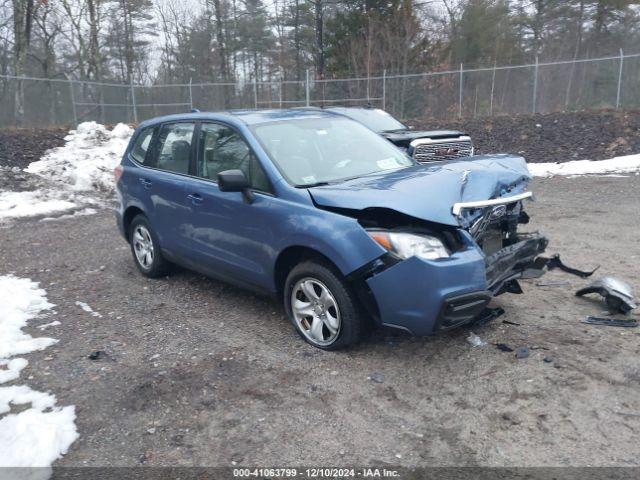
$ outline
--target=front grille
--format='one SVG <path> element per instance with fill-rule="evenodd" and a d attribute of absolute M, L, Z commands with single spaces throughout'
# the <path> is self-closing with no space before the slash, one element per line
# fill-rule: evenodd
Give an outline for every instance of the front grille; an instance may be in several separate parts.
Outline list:
<path fill-rule="evenodd" d="M 413 158 L 420 163 L 449 160 L 472 156 L 473 154 L 473 145 L 470 137 L 460 137 L 456 139 L 443 139 L 439 140 L 429 139 L 419 139 L 412 142 L 413 150 Z"/>

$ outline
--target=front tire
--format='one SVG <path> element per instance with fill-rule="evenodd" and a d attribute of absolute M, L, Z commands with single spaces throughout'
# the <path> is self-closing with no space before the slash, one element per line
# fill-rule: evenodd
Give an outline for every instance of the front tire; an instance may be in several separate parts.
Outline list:
<path fill-rule="evenodd" d="M 299 264 L 291 270 L 285 283 L 284 296 L 284 304 L 287 315 L 302 338 L 315 347 L 325 350 L 336 350 L 349 347 L 359 342 L 364 333 L 365 317 L 355 294 L 339 272 L 327 264 L 309 260 Z"/>
<path fill-rule="evenodd" d="M 149 222 L 146 216 L 140 214 L 135 217 L 130 224 L 129 235 L 131 249 L 134 261 L 139 271 L 144 275 L 150 278 L 156 278 L 166 275 L 167 271 L 167 263 L 162 255 L 158 239 Z"/>

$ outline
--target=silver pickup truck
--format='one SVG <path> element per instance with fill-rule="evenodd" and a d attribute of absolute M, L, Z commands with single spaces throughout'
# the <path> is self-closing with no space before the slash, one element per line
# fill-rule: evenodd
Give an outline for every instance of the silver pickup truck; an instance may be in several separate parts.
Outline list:
<path fill-rule="evenodd" d="M 383 110 L 369 107 L 327 107 L 323 109 L 346 116 L 359 122 L 386 138 L 397 146 L 407 151 L 410 156 L 420 163 L 449 160 L 473 156 L 474 148 L 471 138 L 463 132 L 450 130 L 442 130 L 424 131 L 411 129 Z"/>

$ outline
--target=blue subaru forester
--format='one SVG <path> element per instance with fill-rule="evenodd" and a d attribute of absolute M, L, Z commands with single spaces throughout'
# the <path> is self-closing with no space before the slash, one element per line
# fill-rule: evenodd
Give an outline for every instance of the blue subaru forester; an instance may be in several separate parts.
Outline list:
<path fill-rule="evenodd" d="M 116 171 L 118 200 L 117 223 L 129 243 L 138 269 L 149 278 L 165 275 L 171 262 L 213 277 L 280 298 L 295 328 L 308 343 L 328 351 L 357 343 L 370 323 L 401 329 L 416 335 L 426 335 L 470 322 L 480 314 L 494 295 L 517 290 L 517 281 L 547 246 L 547 240 L 537 233 L 523 234 L 516 229 L 528 220 L 521 203 L 532 194 L 525 189 L 531 178 L 523 158 L 505 155 L 479 156 L 449 161 L 418 164 L 391 143 L 352 119 L 320 110 L 296 109 L 182 114 L 153 119 L 139 125 Z"/>

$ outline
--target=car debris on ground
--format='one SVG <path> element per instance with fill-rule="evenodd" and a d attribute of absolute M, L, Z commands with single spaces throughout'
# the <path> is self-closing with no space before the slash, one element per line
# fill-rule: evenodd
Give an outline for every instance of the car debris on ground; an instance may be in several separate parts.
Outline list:
<path fill-rule="evenodd" d="M 505 352 L 512 352 L 515 350 L 507 345 L 508 344 L 502 343 L 496 343 L 495 345 L 500 351 Z"/>
<path fill-rule="evenodd" d="M 502 323 L 504 324 L 516 326 L 521 326 L 522 324 L 515 322 L 514 322 L 507 320 L 503 320 Z"/>
<path fill-rule="evenodd" d="M 574 295 L 581 296 L 592 293 L 597 293 L 603 296 L 608 307 L 611 312 L 618 312 L 626 314 L 638 307 L 635 303 L 631 288 L 628 284 L 613 277 L 602 277 L 588 286 L 578 290 Z"/>
<path fill-rule="evenodd" d="M 108 354 L 104 351 L 100 350 L 97 350 L 92 352 L 86 357 L 89 359 L 93 361 L 104 360 L 113 360 L 113 358 Z"/>
<path fill-rule="evenodd" d="M 638 321 L 634 319 L 624 319 L 608 318 L 591 316 L 587 316 L 585 320 L 581 323 L 596 325 L 600 325 L 616 327 L 629 327 L 633 328 L 638 326 Z"/>
<path fill-rule="evenodd" d="M 550 271 L 557 268 L 567 273 L 583 278 L 587 278 L 594 274 L 600 267 L 599 265 L 589 271 L 580 270 L 566 265 L 560 258 L 560 254 L 557 253 L 550 257 L 539 256 L 534 263 L 534 268 L 537 269 L 542 270 L 546 267 Z"/>
<path fill-rule="evenodd" d="M 487 343 L 486 341 L 482 340 L 479 336 L 472 332 L 471 331 L 469 335 L 467 338 L 467 342 L 474 347 L 478 347 L 486 345 Z"/>
<path fill-rule="evenodd" d="M 487 324 L 493 320 L 505 314 L 505 310 L 501 307 L 497 307 L 495 308 L 485 308 L 473 322 L 472 325 L 475 326 L 483 326 Z"/>

